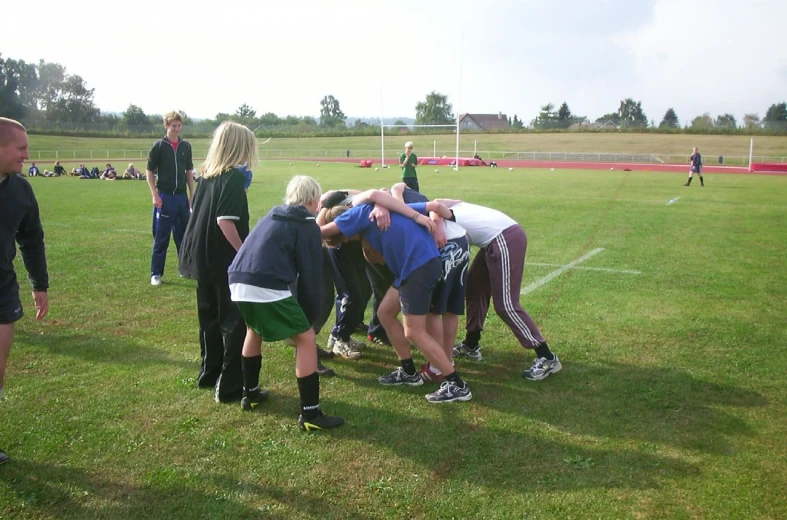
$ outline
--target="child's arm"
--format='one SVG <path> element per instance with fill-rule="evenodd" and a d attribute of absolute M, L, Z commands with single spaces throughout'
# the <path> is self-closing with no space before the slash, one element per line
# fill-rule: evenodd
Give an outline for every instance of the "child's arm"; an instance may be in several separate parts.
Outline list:
<path fill-rule="evenodd" d="M 353 205 L 374 203 L 410 218 L 417 223 L 427 228 L 430 233 L 434 231 L 435 227 L 434 222 L 425 215 L 419 213 L 399 200 L 395 199 L 389 194 L 383 191 L 377 190 L 369 190 L 354 197 Z"/>
<path fill-rule="evenodd" d="M 443 218 L 450 219 L 452 215 L 451 211 L 442 203 L 437 200 L 426 202 L 426 211 L 435 213 L 439 215 Z"/>
<path fill-rule="evenodd" d="M 437 198 L 439 199 L 434 199 L 435 202 L 438 202 L 449 208 L 459 203 L 463 202 L 463 201 L 455 199 L 445 199 Z M 449 218 L 451 217 L 447 217 L 445 218 Z"/>
<path fill-rule="evenodd" d="M 390 192 L 392 196 L 398 200 L 403 201 L 403 195 L 406 187 L 406 183 L 400 182 L 395 184 L 391 188 Z"/>
<path fill-rule="evenodd" d="M 335 222 L 331 222 L 331 223 L 320 225 L 321 238 L 326 239 L 324 238 L 329 238 L 336 235 L 340 233 L 339 229 Z"/>
<path fill-rule="evenodd" d="M 222 219 L 217 221 L 218 226 L 221 230 L 224 236 L 233 248 L 238 251 L 242 245 L 242 241 L 237 230 L 237 228 L 233 220 L 227 219 Z"/>

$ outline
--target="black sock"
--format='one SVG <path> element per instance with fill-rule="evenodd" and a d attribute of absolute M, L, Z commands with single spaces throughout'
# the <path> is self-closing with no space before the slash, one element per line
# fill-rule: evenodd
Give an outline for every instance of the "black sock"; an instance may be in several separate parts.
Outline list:
<path fill-rule="evenodd" d="M 446 375 L 445 374 L 445 379 L 453 383 L 457 386 L 461 388 L 463 388 L 466 386 L 464 381 L 459 377 L 456 371 L 455 371 L 450 374 Z"/>
<path fill-rule="evenodd" d="M 535 352 L 537 357 L 542 358 L 549 360 L 554 360 L 554 354 L 550 350 L 547 343 L 544 342 L 535 347 Z"/>
<path fill-rule="evenodd" d="M 407 375 L 416 375 L 416 369 L 412 357 L 404 360 L 400 360 L 401 367 Z"/>
<path fill-rule="evenodd" d="M 259 387 L 259 375 L 261 368 L 261 355 L 250 357 L 241 356 L 244 390 L 245 391 Z"/>
<path fill-rule="evenodd" d="M 469 329 L 466 333 L 466 338 L 463 343 L 468 347 L 474 349 L 478 347 L 479 345 L 481 334 L 481 330 L 475 331 L 469 331 Z"/>
<path fill-rule="evenodd" d="M 306 419 L 312 419 L 316 417 L 320 414 L 319 405 L 319 375 L 317 371 L 308 376 L 297 378 L 299 392 L 301 403 L 301 415 Z"/>
<path fill-rule="evenodd" d="M 702 186 L 704 186 L 704 181 L 702 176 L 699 176 L 700 181 Z"/>
<path fill-rule="evenodd" d="M 687 181 L 687 185 L 688 183 L 690 186 L 693 177 L 690 176 Z"/>

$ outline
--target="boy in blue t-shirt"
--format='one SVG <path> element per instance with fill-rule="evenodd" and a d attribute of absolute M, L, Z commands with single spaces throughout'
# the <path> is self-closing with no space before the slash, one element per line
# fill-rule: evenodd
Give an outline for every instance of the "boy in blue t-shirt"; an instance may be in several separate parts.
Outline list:
<path fill-rule="evenodd" d="M 353 197 L 353 208 L 341 207 L 322 210 L 317 223 L 329 222 L 321 226 L 322 238 L 331 245 L 361 238 L 365 246 L 383 257 L 387 266 L 394 273 L 394 281 L 380 305 L 378 315 L 400 360 L 402 366 L 389 375 L 380 377 L 378 381 L 386 386 L 406 384 L 416 386 L 423 384 L 423 379 L 416 369 L 410 354 L 408 341 L 414 344 L 430 363 L 441 371 L 446 380 L 436 392 L 426 395 L 427 400 L 434 403 L 471 400 L 472 396 L 468 386 L 457 374 L 450 360 L 438 342 L 427 333 L 426 324 L 433 293 L 441 277 L 442 270 L 439 252 L 431 236 L 424 228 L 433 231 L 436 224 L 425 215 L 432 210 L 445 218 L 450 218 L 451 212 L 440 203 L 430 202 L 407 205 L 380 191 L 372 190 Z M 373 202 L 391 210 L 390 223 L 384 232 L 370 218 Z M 404 326 L 396 318 L 400 306 L 403 317 Z"/>

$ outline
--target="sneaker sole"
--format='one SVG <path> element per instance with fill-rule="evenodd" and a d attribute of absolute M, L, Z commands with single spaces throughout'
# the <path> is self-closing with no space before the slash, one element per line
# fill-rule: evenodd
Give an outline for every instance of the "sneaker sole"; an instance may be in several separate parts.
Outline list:
<path fill-rule="evenodd" d="M 472 393 L 468 393 L 466 396 L 462 396 L 447 400 L 430 400 L 425 396 L 427 401 L 430 403 L 437 404 L 453 402 L 459 401 L 464 402 L 468 401 L 472 399 Z"/>
<path fill-rule="evenodd" d="M 538 377 L 530 376 L 523 374 L 522 377 L 528 380 L 533 381 L 540 381 L 546 379 L 550 375 L 559 372 L 562 368 L 562 363 L 555 368 L 549 371 L 544 373 L 542 376 Z"/>
<path fill-rule="evenodd" d="M 345 359 L 358 359 L 361 357 L 361 353 L 353 351 L 349 354 L 345 354 L 340 351 L 335 350 L 331 351 L 338 356 L 339 356 Z"/>

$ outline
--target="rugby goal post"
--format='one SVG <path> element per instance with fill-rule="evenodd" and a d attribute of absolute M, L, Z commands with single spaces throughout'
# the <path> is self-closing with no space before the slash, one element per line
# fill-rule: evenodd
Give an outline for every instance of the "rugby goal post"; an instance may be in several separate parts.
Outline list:
<path fill-rule="evenodd" d="M 459 136 L 460 130 L 458 118 L 456 124 L 420 125 L 416 124 L 412 125 L 407 125 L 385 124 L 383 117 L 380 118 L 381 140 L 381 166 L 385 169 L 385 128 L 453 128 L 456 136 L 455 157 L 454 167 L 458 169 L 459 165 Z M 436 153 L 436 144 L 434 144 L 434 149 Z"/>

